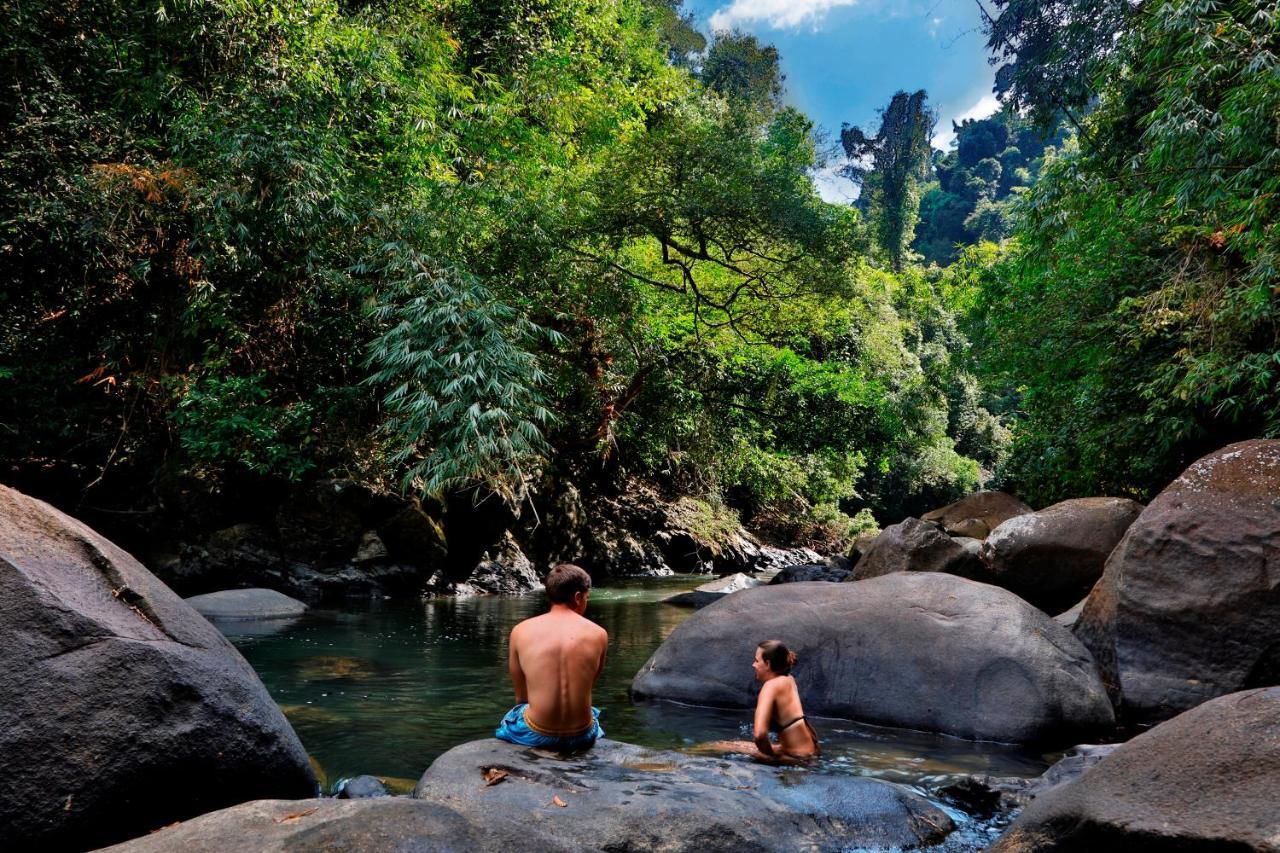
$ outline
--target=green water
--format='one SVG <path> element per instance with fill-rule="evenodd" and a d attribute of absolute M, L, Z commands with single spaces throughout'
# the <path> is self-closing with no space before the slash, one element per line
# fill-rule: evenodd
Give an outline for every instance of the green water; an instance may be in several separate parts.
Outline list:
<path fill-rule="evenodd" d="M 506 638 L 514 623 L 546 609 L 541 596 L 451 599 L 422 602 L 363 602 L 344 605 L 342 610 L 319 610 L 279 633 L 263 636 L 236 635 L 231 624 L 223 627 L 285 711 L 307 750 L 323 769 L 331 789 L 338 779 L 364 773 L 415 781 L 435 757 L 457 744 L 491 735 L 498 719 L 514 702 L 506 670 Z M 676 577 L 623 582 L 593 591 L 587 615 L 607 629 L 611 639 L 608 664 L 594 695 L 608 737 L 655 747 L 676 748 L 703 741 L 750 737 L 750 712 L 693 708 L 666 703 L 632 704 L 627 693 L 632 678 L 654 650 L 692 611 L 661 603 L 660 598 L 703 582 L 705 578 Z M 962 773 L 1037 776 L 1052 757 L 1003 746 L 831 720 L 816 720 L 825 747 L 819 771 L 871 775 L 930 788 Z"/>

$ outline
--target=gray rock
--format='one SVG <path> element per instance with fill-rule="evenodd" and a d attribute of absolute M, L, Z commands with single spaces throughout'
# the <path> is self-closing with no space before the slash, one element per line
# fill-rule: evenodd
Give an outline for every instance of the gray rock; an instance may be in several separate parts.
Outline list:
<path fill-rule="evenodd" d="M 317 851 L 424 853 L 583 853 L 584 847 L 555 839 L 530 822 L 521 824 L 493 813 L 482 823 L 472 821 L 441 805 L 400 797 L 366 799 L 260 800 L 217 811 L 107 849 L 111 853 L 223 853 L 230 851 L 253 851 L 257 853 L 311 853 Z"/>
<path fill-rule="evenodd" d="M 926 513 L 921 519 L 939 524 L 942 528 L 953 535 L 983 539 L 995 528 L 1009 519 L 1022 514 L 1032 512 L 1031 508 L 1013 496 L 997 491 L 980 491 L 939 509 Z"/>
<path fill-rule="evenodd" d="M 939 572 L 980 579 L 984 570 L 976 552 L 944 533 L 937 525 L 914 518 L 909 518 L 900 523 L 887 527 L 866 549 L 854 568 L 849 580 L 862 580 L 896 572 Z"/>
<path fill-rule="evenodd" d="M 672 595 L 662 599 L 667 604 L 698 609 L 717 601 L 731 593 L 761 585 L 763 581 L 742 573 L 738 573 L 700 585 L 693 590 Z"/>
<path fill-rule="evenodd" d="M 701 853 L 784 850 L 838 851 L 853 848 L 911 848 L 941 840 L 954 827 L 946 814 L 906 787 L 864 777 L 838 776 L 772 768 L 746 761 L 703 758 L 604 740 L 584 755 L 565 758 L 493 740 L 464 743 L 439 757 L 423 775 L 413 796 L 449 807 L 480 827 L 497 816 L 534 826 L 563 841 L 594 850 L 656 850 Z M 485 786 L 485 773 L 496 769 L 508 774 L 501 783 Z"/>
<path fill-rule="evenodd" d="M 126 553 L 84 525 L 43 503 L 0 485 L 0 757 L 0 850 L 88 848 L 124 838 L 247 798 L 313 796 L 317 782 L 301 744 L 252 669 L 216 629 Z"/>
<path fill-rule="evenodd" d="M 475 568 L 465 582 L 469 587 L 482 594 L 497 594 L 520 595 L 543 589 L 543 585 L 531 562 L 508 531 L 504 535 L 492 556 L 486 552 L 483 559 Z"/>
<path fill-rule="evenodd" d="M 186 603 L 203 616 L 211 620 L 261 620 L 292 619 L 304 614 L 308 608 L 304 603 L 274 590 L 257 588 L 229 590 L 204 594 L 185 599 Z"/>
<path fill-rule="evenodd" d="M 370 530 L 364 533 L 351 562 L 358 564 L 368 563 L 386 558 L 390 554 L 385 544 L 375 531 Z"/>
<path fill-rule="evenodd" d="M 1102 497 L 1067 500 L 1036 512 L 1023 514 L 1007 520 L 992 531 L 981 549 L 981 558 L 990 573 L 987 582 L 1009 589 L 1048 613 L 1060 612 L 1086 595 L 1101 575 L 1107 558 L 1142 510 L 1142 504 L 1127 499 Z"/>
<path fill-rule="evenodd" d="M 1071 628 L 1076 624 L 1087 600 L 1087 597 L 1078 602 L 1069 609 L 1054 616 L 1054 621 L 1066 627 Z"/>
<path fill-rule="evenodd" d="M 805 708 L 809 713 L 1005 742 L 1079 742 L 1113 725 L 1113 711 L 1087 650 L 1062 626 L 1006 590 L 939 573 L 898 573 L 848 584 L 794 583 L 743 590 L 695 613 L 672 632 L 637 675 L 632 688 L 636 696 L 729 707 L 753 707 L 757 688 L 749 664 L 758 641 L 779 638 L 799 654 L 796 674 Z"/>
<path fill-rule="evenodd" d="M 999 853 L 1067 849 L 1165 851 L 1280 850 L 1280 688 L 1272 687 L 1222 696 L 1169 720 L 1123 744 L 1074 781 L 1042 793 L 1027 808 L 992 849 Z"/>
<path fill-rule="evenodd" d="M 1122 716 L 1132 723 L 1164 719 L 1213 697 L 1247 688 L 1280 683 L 1280 502 L 1280 440 L 1256 440 L 1235 444 L 1198 460 L 1151 502 L 1129 529 L 1108 560 L 1102 578 L 1093 589 L 1073 630 L 1091 649 L 1115 699 L 1122 699 Z"/>
<path fill-rule="evenodd" d="M 389 791 L 381 780 L 374 776 L 368 775 L 361 775 L 339 782 L 337 798 L 342 799 L 368 799 L 389 796 Z"/>
<path fill-rule="evenodd" d="M 809 563 L 785 567 L 768 582 L 772 585 L 799 582 L 840 582 L 845 580 L 851 575 L 851 569 L 835 567 L 827 563 Z"/>

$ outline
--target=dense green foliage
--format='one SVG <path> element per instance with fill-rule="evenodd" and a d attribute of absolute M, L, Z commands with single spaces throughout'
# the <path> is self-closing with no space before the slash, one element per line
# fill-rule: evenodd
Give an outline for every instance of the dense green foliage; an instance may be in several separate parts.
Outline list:
<path fill-rule="evenodd" d="M 1006 257 L 972 277 L 982 357 L 992 378 L 1018 389 L 1023 415 L 1005 477 L 1038 501 L 1099 491 L 1149 496 L 1196 455 L 1241 437 L 1280 435 L 1280 279 L 1278 268 L 1280 204 L 1280 16 L 1272 3 L 1179 1 L 1133 9 L 1124 29 L 1082 67 L 1097 69 L 1080 93 L 1097 90 L 1097 106 L 1082 124 L 1081 138 L 1045 164 L 1038 183 L 1019 207 L 1021 227 Z M 1045 109 L 1063 104 L 1030 88 L 1020 96 Z M 1054 56 L 1069 56 L 1077 47 L 1069 40 Z"/>
<path fill-rule="evenodd" d="M 438 494 L 478 488 L 515 504 L 533 495 L 551 468 L 579 477 L 581 487 L 640 475 L 763 517 L 777 513 L 841 527 L 855 510 L 917 511 L 973 487 L 998 456 L 999 435 L 975 426 L 984 416 L 939 274 L 878 270 L 858 212 L 820 201 L 809 177 L 819 161 L 809 120 L 780 106 L 777 52 L 744 35 L 723 34 L 695 61 L 703 43 L 676 5 L 618 0 L 339 3 L 335 0 L 166 0 L 145 9 L 122 1 L 65 7 L 5 2 L 0 127 L 0 428 L 9 476 L 121 508 L 148 506 L 171 479 L 195 476 L 214 489 L 236 470 L 289 479 L 346 475 Z"/>
<path fill-rule="evenodd" d="M 954 261 L 963 247 L 985 241 L 998 243 L 1011 236 L 1013 225 L 1012 204 L 1016 197 L 1036 181 L 1048 146 L 1060 147 L 1067 136 L 1066 127 L 1060 124 L 1054 133 L 1048 135 L 1007 109 L 985 119 L 967 119 L 955 126 L 955 149 L 944 154 L 935 151 L 932 164 L 933 182 L 924 185 L 920 201 L 919 220 L 913 247 L 926 260 L 945 265 Z"/>

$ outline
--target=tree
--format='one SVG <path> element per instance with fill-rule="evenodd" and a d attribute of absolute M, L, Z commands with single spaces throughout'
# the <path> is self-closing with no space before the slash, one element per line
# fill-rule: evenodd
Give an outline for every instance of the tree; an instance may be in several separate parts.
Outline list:
<path fill-rule="evenodd" d="M 930 140 L 936 117 L 926 106 L 927 94 L 921 90 L 911 94 L 897 92 L 881 114 L 881 126 L 876 136 L 869 136 L 860 128 L 843 125 L 841 132 L 841 143 L 851 163 L 847 171 L 867 195 L 866 206 L 872 212 L 880 245 L 889 256 L 894 270 L 901 271 L 919 213 L 920 183 L 927 179 L 931 153 Z"/>
<path fill-rule="evenodd" d="M 770 111 L 780 106 L 783 89 L 784 76 L 780 72 L 778 50 L 772 45 L 761 45 L 755 36 L 735 31 L 717 33 L 701 67 L 700 77 L 704 84 L 732 101 L 748 104 L 757 109 Z"/>

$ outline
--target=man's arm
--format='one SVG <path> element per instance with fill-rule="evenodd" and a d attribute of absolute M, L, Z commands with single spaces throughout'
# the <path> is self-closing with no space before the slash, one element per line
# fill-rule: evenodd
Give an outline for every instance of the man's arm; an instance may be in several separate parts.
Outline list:
<path fill-rule="evenodd" d="M 772 714 L 774 701 L 774 692 L 767 684 L 761 687 L 754 716 L 753 734 L 755 746 L 764 756 L 771 757 L 775 755 L 768 731 L 769 721 Z"/>
<path fill-rule="evenodd" d="M 608 644 L 608 636 L 607 631 L 601 629 L 602 640 L 598 666 L 593 682 L 593 686 L 597 683 L 605 667 L 606 663 Z"/>
<path fill-rule="evenodd" d="M 516 704 L 526 703 L 528 699 L 528 691 L 526 679 L 520 664 L 518 653 L 518 646 L 515 629 L 509 637 L 509 657 L 508 668 L 514 690 Z"/>

